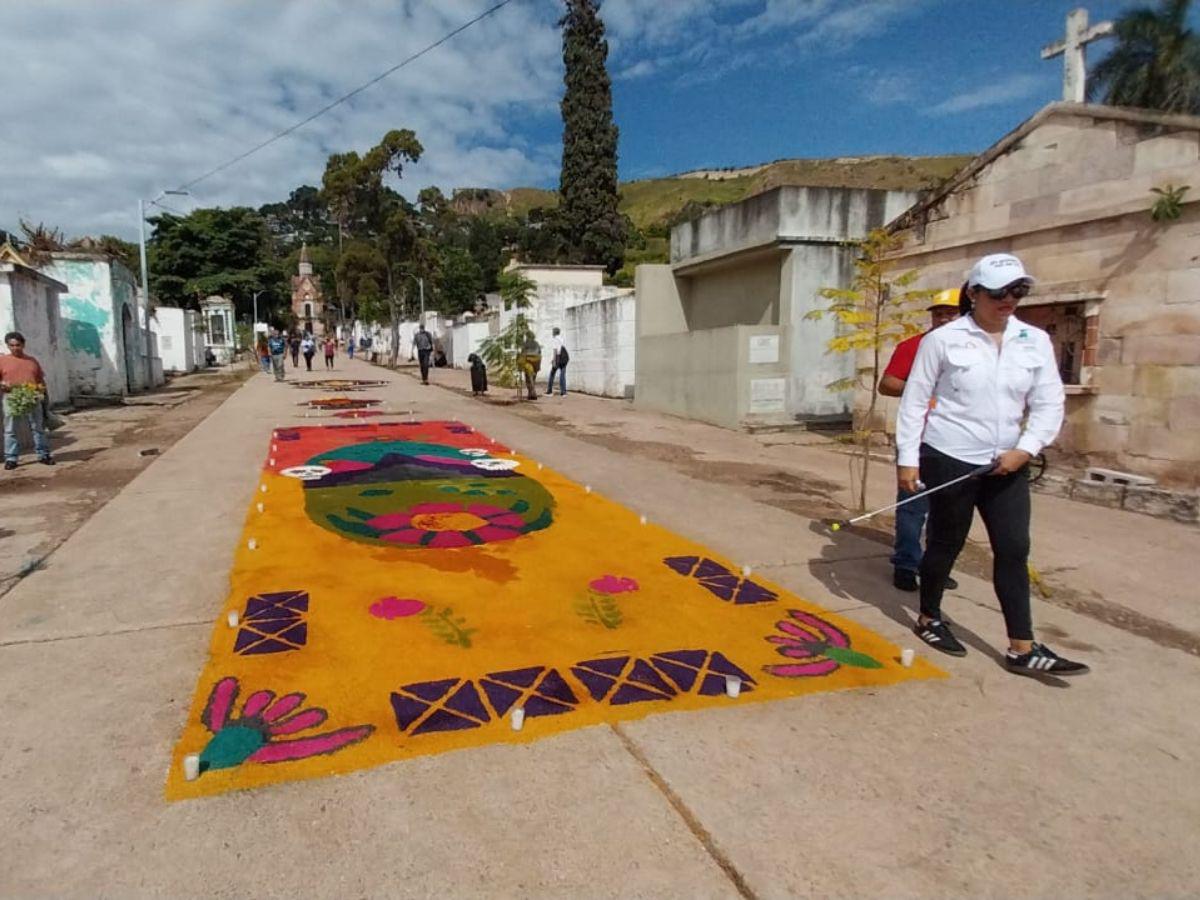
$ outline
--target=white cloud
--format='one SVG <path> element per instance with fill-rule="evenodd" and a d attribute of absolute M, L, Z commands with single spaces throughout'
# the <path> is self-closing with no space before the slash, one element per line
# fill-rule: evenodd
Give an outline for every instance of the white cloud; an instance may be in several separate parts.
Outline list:
<path fill-rule="evenodd" d="M 20 74 L 21 87 L 5 93 L 5 128 L 0 130 L 0 227 L 14 227 L 18 215 L 62 227 L 71 235 L 108 231 L 129 237 L 136 234 L 136 200 L 186 182 L 282 129 L 435 40 L 491 5 L 487 0 L 440 0 L 436 3 L 396 3 L 392 0 L 343 0 L 339 3 L 221 0 L 190 2 L 58 0 L 6 7 L 0 45 L 6 71 Z M 557 118 L 561 81 L 561 52 L 555 5 L 518 0 L 325 116 L 194 188 L 194 205 L 257 205 L 283 198 L 300 183 L 319 184 L 328 153 L 370 147 L 390 128 L 412 127 L 427 150 L 420 163 L 405 173 L 404 190 L 410 194 L 425 184 L 509 186 L 553 180 L 558 168 L 558 146 L 529 146 L 527 123 Z"/>
<path fill-rule="evenodd" d="M 1018 74 L 992 82 L 983 87 L 956 94 L 931 107 L 927 112 L 931 115 L 945 115 L 961 113 L 1028 99 L 1044 88 L 1046 81 L 1044 77 L 1030 74 Z"/>

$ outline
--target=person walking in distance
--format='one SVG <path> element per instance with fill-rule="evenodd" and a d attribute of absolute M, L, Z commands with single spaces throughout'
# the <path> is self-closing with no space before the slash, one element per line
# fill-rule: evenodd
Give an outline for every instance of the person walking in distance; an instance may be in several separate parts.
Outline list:
<path fill-rule="evenodd" d="M 891 560 L 893 567 L 893 585 L 898 589 L 912 592 L 918 589 L 918 572 L 923 554 L 921 539 L 928 512 L 928 499 L 920 498 L 896 508 L 894 550 Z M 901 397 L 919 346 L 928 331 L 902 341 L 895 347 L 878 387 L 879 394 L 890 397 Z M 930 314 L 930 331 L 956 319 L 959 314 L 959 290 L 945 290 L 937 293 L 927 310 Z M 913 495 L 903 490 L 897 490 L 897 503 L 908 500 Z M 953 578 L 947 577 L 945 588 L 954 591 L 959 586 Z"/>
<path fill-rule="evenodd" d="M 50 453 L 44 418 L 44 401 L 48 396 L 44 373 L 38 360 L 24 352 L 26 342 L 22 333 L 14 331 L 5 334 L 5 343 L 8 355 L 0 355 L 0 396 L 3 400 L 5 470 L 11 470 L 17 468 L 19 457 L 19 447 L 16 431 L 16 423 L 22 419 L 27 422 L 32 434 L 34 449 L 40 463 L 50 466 L 56 465 Z M 11 396 L 12 390 L 22 386 L 29 386 L 40 392 L 43 399 L 22 412 L 15 411 Z"/>
<path fill-rule="evenodd" d="M 271 363 L 270 352 L 268 346 L 268 335 L 264 332 L 260 332 L 257 337 L 256 350 L 260 365 L 263 373 L 270 373 L 271 369 Z"/>
<path fill-rule="evenodd" d="M 289 348 L 294 369 L 299 367 L 299 357 L 301 346 L 301 341 L 300 336 L 294 333 L 290 336 L 289 343 Z"/>
<path fill-rule="evenodd" d="M 967 279 L 967 314 L 924 335 L 904 389 L 897 423 L 898 487 L 916 493 L 919 481 L 932 490 L 986 463 L 995 465 L 988 475 L 971 478 L 929 496 L 928 539 L 920 570 L 920 614 L 913 631 L 931 647 L 957 657 L 967 653 L 942 617 L 941 604 L 946 578 L 967 537 L 976 508 L 984 521 L 993 553 L 993 585 L 1003 613 L 1009 644 L 1004 663 L 1010 672 L 1026 675 L 1077 675 L 1090 671 L 1088 665 L 1065 659 L 1034 639 L 1030 603 L 1029 569 L 1031 501 L 1026 468 L 1029 461 L 1057 436 L 1064 415 L 1064 390 L 1049 334 L 1014 317 L 1019 302 L 1031 292 L 1034 281 L 1016 256 L 1000 253 L 980 258 Z"/>
<path fill-rule="evenodd" d="M 523 376 L 529 400 L 537 400 L 536 381 L 536 373 L 540 370 L 542 350 L 533 333 L 529 331 L 526 335 L 522 348 L 518 357 L 518 366 Z"/>
<path fill-rule="evenodd" d="M 424 324 L 419 324 L 418 329 L 413 338 L 413 345 L 417 353 L 420 368 L 422 383 L 428 384 L 430 362 L 434 344 L 432 336 L 426 330 Z"/>
<path fill-rule="evenodd" d="M 334 361 L 336 350 L 336 342 L 332 336 L 326 336 L 323 344 L 324 358 L 327 371 L 334 369 Z"/>
<path fill-rule="evenodd" d="M 554 327 L 552 331 L 552 345 L 551 368 L 547 385 L 546 394 L 550 396 L 553 392 L 553 386 L 556 372 L 559 376 L 560 388 L 560 396 L 565 396 L 566 392 L 565 370 L 569 359 L 569 354 L 560 335 L 560 328 Z"/>
<path fill-rule="evenodd" d="M 312 360 L 315 354 L 316 348 L 315 342 L 311 334 L 306 332 L 301 341 L 301 351 L 304 357 L 307 371 L 312 371 Z"/>
<path fill-rule="evenodd" d="M 275 381 L 280 382 L 285 380 L 284 366 L 285 356 L 288 344 L 285 336 L 276 329 L 272 329 L 267 344 Z"/>

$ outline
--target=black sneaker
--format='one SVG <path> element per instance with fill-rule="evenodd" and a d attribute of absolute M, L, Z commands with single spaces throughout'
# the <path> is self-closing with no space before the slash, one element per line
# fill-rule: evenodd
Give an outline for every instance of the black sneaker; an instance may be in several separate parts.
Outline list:
<path fill-rule="evenodd" d="M 39 458 L 38 462 L 43 465 L 52 466 L 56 465 L 56 462 L 51 456 L 47 455 Z"/>
<path fill-rule="evenodd" d="M 915 634 L 922 640 L 933 648 L 952 656 L 961 657 L 966 655 L 966 649 L 957 639 L 950 630 L 946 622 L 936 619 L 923 624 L 918 621 L 913 628 Z"/>
<path fill-rule="evenodd" d="M 959 589 L 959 584 L 953 577 L 947 576 L 944 585 L 944 589 L 953 591 Z"/>
<path fill-rule="evenodd" d="M 911 570 L 906 569 L 896 568 L 893 575 L 893 586 L 901 591 L 914 592 L 918 590 L 918 582 L 916 573 Z"/>
<path fill-rule="evenodd" d="M 1006 655 L 1006 665 L 1009 671 L 1020 675 L 1035 676 L 1043 674 L 1065 676 L 1086 674 L 1091 670 L 1087 665 L 1060 657 L 1047 647 L 1035 641 L 1030 652 L 1018 655 L 1010 649 Z"/>
<path fill-rule="evenodd" d="M 15 460 L 6 460 L 4 464 L 4 470 L 12 470 L 17 468 L 18 464 Z"/>

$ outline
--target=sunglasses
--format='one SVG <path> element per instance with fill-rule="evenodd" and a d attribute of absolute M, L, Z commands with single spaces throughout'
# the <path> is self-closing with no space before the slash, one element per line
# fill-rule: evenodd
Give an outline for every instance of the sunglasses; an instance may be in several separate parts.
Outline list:
<path fill-rule="evenodd" d="M 1020 300 L 1030 295 L 1032 289 L 1031 285 L 1026 282 L 1019 281 L 998 289 L 990 289 L 979 286 L 984 293 L 993 300 L 998 301 L 1002 300 L 1011 295 L 1014 299 Z"/>

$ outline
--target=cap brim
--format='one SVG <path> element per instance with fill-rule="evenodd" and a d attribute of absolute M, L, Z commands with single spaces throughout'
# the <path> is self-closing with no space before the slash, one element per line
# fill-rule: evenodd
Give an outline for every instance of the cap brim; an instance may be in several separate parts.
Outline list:
<path fill-rule="evenodd" d="M 985 279 L 981 279 L 970 283 L 969 287 L 981 286 L 990 290 L 995 290 L 1015 283 L 1021 281 L 1026 281 L 1032 284 L 1036 283 L 1036 279 L 1027 274 L 1015 278 L 1001 279 L 997 279 L 991 282 Z"/>

